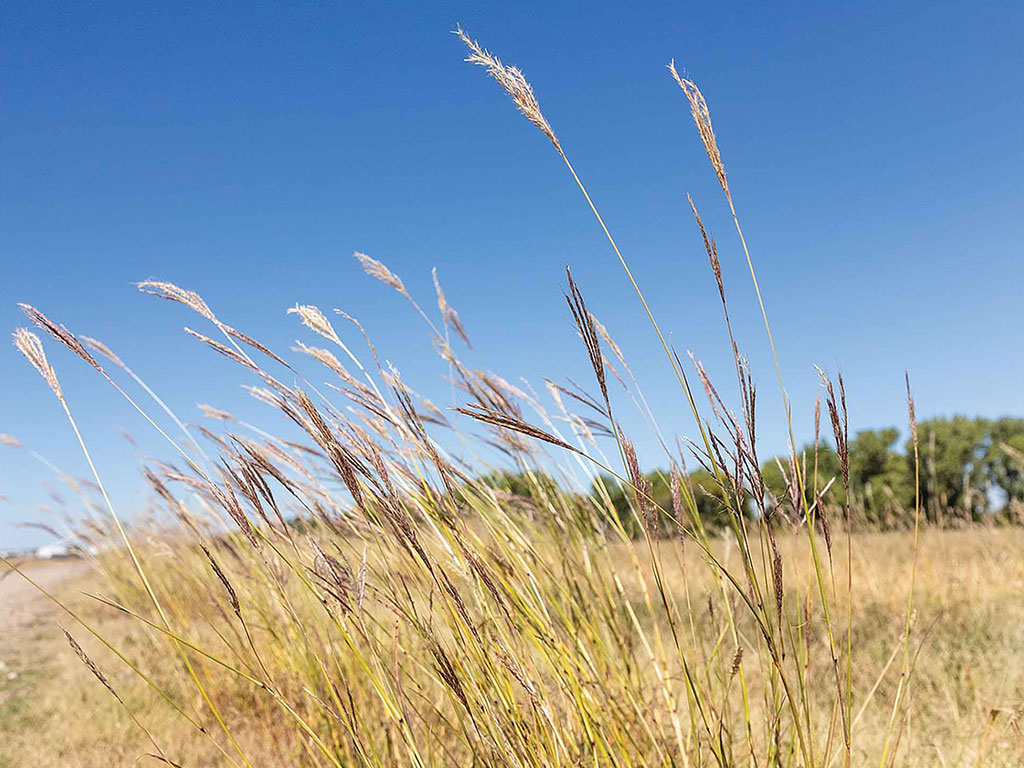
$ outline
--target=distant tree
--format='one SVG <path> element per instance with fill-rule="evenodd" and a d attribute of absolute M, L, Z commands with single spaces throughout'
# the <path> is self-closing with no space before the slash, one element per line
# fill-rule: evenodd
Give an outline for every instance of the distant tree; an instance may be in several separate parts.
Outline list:
<path fill-rule="evenodd" d="M 814 503 L 816 492 L 820 492 L 832 483 L 823 496 L 824 503 L 831 505 L 843 503 L 843 482 L 839 458 L 833 447 L 826 443 L 820 443 L 816 451 L 813 444 L 804 445 L 798 453 L 799 471 L 803 478 L 804 496 L 808 506 Z M 791 504 L 790 485 L 796 483 L 789 456 L 779 456 L 766 460 L 761 467 L 762 476 L 770 494 L 780 503 Z"/>
<path fill-rule="evenodd" d="M 989 449 L 991 423 L 986 419 L 955 416 L 950 419 L 936 418 L 920 423 L 918 427 L 921 462 L 921 492 L 923 508 L 931 519 L 948 510 L 959 510 L 974 519 L 988 509 L 988 492 L 991 487 L 986 469 L 985 457 Z M 906 445 L 908 466 L 912 470 L 912 444 L 909 439 Z"/>
<path fill-rule="evenodd" d="M 1024 418 L 985 419 L 956 416 L 918 422 L 921 509 L 926 518 L 939 523 L 951 512 L 975 520 L 990 510 L 992 500 L 1005 496 L 1007 502 L 1024 502 Z M 849 462 L 852 506 L 855 514 L 861 511 L 868 521 L 885 527 L 911 523 L 915 502 L 915 465 L 912 439 L 900 443 L 900 429 L 888 428 L 859 430 L 850 442 Z M 800 473 L 804 479 L 804 494 L 807 505 L 814 503 L 815 493 L 833 482 L 823 499 L 829 506 L 843 505 L 844 493 L 839 457 L 832 445 L 821 443 L 815 452 L 814 445 L 803 445 L 798 454 Z M 688 476 L 702 521 L 711 529 L 726 524 L 730 511 L 721 498 L 715 478 L 702 470 Z M 761 471 L 768 493 L 788 510 L 792 508 L 790 485 L 795 479 L 789 456 L 780 456 L 764 461 Z M 617 482 L 604 477 L 614 513 L 631 535 L 641 533 L 633 511 L 633 492 L 619 488 Z M 663 509 L 672 510 L 670 474 L 659 470 L 648 475 L 653 499 Z M 658 527 L 665 532 L 672 528 L 671 520 L 663 516 Z M 741 505 L 747 515 L 749 499 L 745 496 Z M 803 501 L 795 512 L 802 515 Z M 592 495 L 598 496 L 596 484 Z"/>
<path fill-rule="evenodd" d="M 681 483 L 686 486 L 681 495 L 691 492 L 699 515 L 704 526 L 711 529 L 718 528 L 726 524 L 730 512 L 722 498 L 717 481 L 711 474 L 703 470 L 697 470 L 681 478 Z M 635 494 L 631 488 L 622 488 L 614 478 L 604 475 L 593 484 L 592 494 L 600 505 L 604 496 L 599 486 L 603 485 L 611 502 L 612 510 L 629 535 L 638 536 L 642 534 L 641 524 L 634 512 Z M 658 509 L 664 511 L 659 514 L 658 529 L 663 534 L 675 533 L 676 527 L 671 516 L 674 512 L 670 476 L 668 471 L 659 470 L 646 475 L 650 486 L 650 495 Z M 745 514 L 750 495 L 744 493 L 741 503 Z M 691 514 L 689 506 L 684 503 L 685 515 L 688 519 Z M 730 502 L 731 506 L 735 506 L 735 502 Z"/>
<path fill-rule="evenodd" d="M 1007 501 L 1024 501 L 1024 462 L 1021 458 L 1024 454 L 1024 419 L 1007 417 L 992 421 L 985 453 L 982 458 L 983 470 L 992 486 L 1000 489 L 1005 495 Z"/>
<path fill-rule="evenodd" d="M 533 499 L 540 495 L 557 492 L 558 484 L 554 479 L 545 473 L 537 471 L 533 471 L 529 473 L 497 470 L 479 478 L 480 482 L 489 487 L 526 499 Z"/>
<path fill-rule="evenodd" d="M 909 465 L 906 457 L 896 452 L 895 448 L 900 435 L 899 430 L 893 427 L 858 431 L 850 444 L 850 464 L 851 486 L 867 517 L 877 523 L 890 524 L 893 518 L 904 514 L 914 504 L 914 492 L 912 458 Z"/>

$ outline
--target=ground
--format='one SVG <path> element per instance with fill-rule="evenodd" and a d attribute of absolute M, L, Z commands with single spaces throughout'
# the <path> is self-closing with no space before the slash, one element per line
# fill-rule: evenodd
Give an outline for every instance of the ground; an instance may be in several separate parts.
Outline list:
<path fill-rule="evenodd" d="M 33 699 L 40 688 L 48 687 L 56 678 L 59 641 L 58 623 L 63 612 L 23 578 L 6 569 L 0 575 L 0 766 L 5 768 L 22 765 L 19 758 L 21 740 L 31 732 L 40 733 L 46 729 L 45 710 L 34 705 L 39 702 Z M 90 566 L 81 560 L 63 559 L 44 561 L 29 561 L 22 566 L 30 577 L 46 590 L 62 591 L 69 583 L 85 575 Z"/>
<path fill-rule="evenodd" d="M 1024 765 L 1024 600 L 1024 531 L 1017 529 L 976 529 L 964 531 L 923 531 L 916 584 L 915 636 L 923 643 L 914 675 L 914 714 L 907 724 L 897 766 L 966 766 L 1013 768 Z M 152 758 L 142 759 L 154 750 L 120 706 L 69 649 L 59 625 L 70 630 L 175 761 L 190 768 L 231 764 L 211 744 L 189 729 L 125 667 L 70 617 L 17 574 L 5 571 L 0 579 L 0 768 L 157 765 Z M 900 645 L 909 577 L 910 534 L 864 534 L 855 539 L 855 643 L 859 669 L 858 701 L 866 700 L 866 688 L 879 679 L 877 697 L 860 722 L 858 739 L 865 747 L 879 741 L 896 680 L 895 673 L 882 675 L 888 655 Z M 26 562 L 25 572 L 43 588 L 58 595 L 145 668 L 174 666 L 168 654 L 152 655 L 138 625 L 81 594 L 86 590 L 104 591 L 103 581 L 84 561 L 67 560 Z M 227 698 L 227 713 L 239 723 L 238 734 L 251 750 L 254 765 L 280 765 L 266 730 L 245 728 L 244 721 L 254 712 L 234 706 Z M 797 569 L 787 575 L 791 590 L 809 577 Z M 791 555 L 801 546 L 799 536 L 779 544 Z M 202 703 L 177 692 L 194 712 Z M 674 582 L 680 577 L 670 568 L 666 577 Z M 634 587 L 625 583 L 627 597 Z"/>

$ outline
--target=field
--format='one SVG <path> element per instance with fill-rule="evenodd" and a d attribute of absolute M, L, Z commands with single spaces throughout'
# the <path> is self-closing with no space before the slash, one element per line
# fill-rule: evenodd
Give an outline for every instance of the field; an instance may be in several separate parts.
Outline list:
<path fill-rule="evenodd" d="M 182 306 L 205 331 L 187 330 L 200 346 L 233 362 L 267 419 L 256 426 L 212 406 L 201 406 L 210 426 L 185 424 L 115 351 L 22 304 L 30 324 L 89 366 L 152 426 L 168 453 L 143 469 L 151 500 L 144 511 L 119 509 L 108 495 L 58 374 L 37 332 L 18 328 L 14 342 L 53 393 L 92 474 L 86 482 L 64 478 L 88 511 L 76 535 L 91 568 L 4 561 L 5 600 L 19 608 L 4 618 L 3 759 L 12 765 L 347 766 L 566 766 L 814 766 L 1019 766 L 1024 758 L 1024 542 L 1021 419 L 918 421 L 908 377 L 906 444 L 896 448 L 897 430 L 850 436 L 844 382 L 822 371 L 812 439 L 799 449 L 768 317 L 702 93 L 672 67 L 735 226 L 742 268 L 751 277 L 789 428 L 789 453 L 776 460 L 758 456 L 757 414 L 763 401 L 732 331 L 719 248 L 689 201 L 731 344 L 736 379 L 726 388 L 676 353 L 521 71 L 504 65 L 459 29 L 469 52 L 548 141 L 578 187 L 625 275 L 624 285 L 659 343 L 694 434 L 661 440 L 663 469 L 643 468 L 617 409 L 634 405 L 662 436 L 625 357 L 566 270 L 568 309 L 594 378 L 587 384 L 549 382 L 544 396 L 463 361 L 470 338 L 435 277 L 437 311 L 428 313 L 384 263 L 357 252 L 361 267 L 424 321 L 459 406 L 443 411 L 402 380 L 351 316 L 302 304 L 288 310 L 305 328 L 293 355 L 272 349 L 225 321 L 197 293 L 166 282 L 140 282 L 140 290 Z M 12 449 L 27 448 L 17 437 L 2 435 Z"/>
<path fill-rule="evenodd" d="M 1024 754 L 1024 741 L 1019 720 L 1024 699 L 1024 600 L 1023 531 L 978 529 L 967 531 L 928 531 L 922 536 L 915 623 L 924 629 L 915 665 L 913 697 L 898 764 L 909 766 L 1016 766 Z M 18 678 L 0 681 L 0 766 L 61 765 L 68 766 L 127 765 L 140 755 L 154 751 L 144 735 L 126 718 L 117 703 L 68 648 L 57 626 L 59 611 L 38 597 L 29 624 L 24 613 L 11 630 L 12 617 L 6 613 L 1 657 Z M 900 647 L 908 578 L 899 558 L 911 545 L 909 534 L 867 534 L 854 537 L 856 583 L 853 603 L 858 681 L 854 696 L 855 722 L 854 737 L 858 755 L 876 754 L 884 737 L 899 670 L 891 655 Z M 81 643 L 142 722 L 152 730 L 170 757 L 187 766 L 230 764 L 210 743 L 199 736 L 96 641 Z M 226 718 L 255 765 L 308 765 L 292 734 L 280 734 L 279 714 L 242 696 L 235 702 L 224 702 Z M 73 594 L 74 589 L 104 591 L 104 579 L 94 572 L 83 575 L 77 567 L 59 591 L 143 667 L 167 669 L 166 646 L 127 619 Z M 699 620 L 712 624 L 706 608 L 709 585 L 701 578 L 688 589 L 701 607 Z M 811 646 L 811 670 L 828 668 L 828 646 L 819 637 Z M 668 578 L 681 591 L 683 576 L 675 564 Z M 634 581 L 625 587 L 633 603 L 642 602 Z M 699 559 L 692 553 L 684 558 L 692 571 L 701 572 Z M 613 552 L 622 572 L 631 571 L 626 555 Z M 831 682 L 821 678 L 814 683 L 826 698 Z M 67 566 L 51 564 L 28 571 L 33 575 Z M 803 545 L 792 539 L 782 544 L 787 554 Z M 811 578 L 806 570 L 792 576 L 795 585 Z M 209 670 L 219 685 L 230 685 L 230 680 Z M 10 578 L 0 588 L 14 586 Z"/>

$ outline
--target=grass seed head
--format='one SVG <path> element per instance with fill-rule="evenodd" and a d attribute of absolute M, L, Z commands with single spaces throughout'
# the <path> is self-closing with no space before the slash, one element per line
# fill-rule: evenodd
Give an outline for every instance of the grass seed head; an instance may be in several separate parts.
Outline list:
<path fill-rule="evenodd" d="M 720 184 L 727 197 L 731 198 L 726 174 L 711 122 L 709 111 L 704 98 L 697 86 L 690 80 L 682 77 L 677 73 L 674 60 L 669 63 L 668 67 L 673 77 L 684 93 L 690 105 L 692 117 L 695 123 L 706 152 Z"/>
<path fill-rule="evenodd" d="M 27 329 L 23 328 L 17 328 L 13 335 L 14 343 L 16 347 L 36 369 L 60 401 L 64 401 L 63 395 L 59 381 L 54 370 L 48 361 L 39 337 Z"/>
<path fill-rule="evenodd" d="M 71 634 L 67 630 L 62 627 L 62 631 L 72 649 L 79 658 L 99 681 L 114 697 L 119 702 L 123 705 L 124 703 L 119 695 L 93 661 L 85 652 Z"/>
<path fill-rule="evenodd" d="M 383 263 L 363 253 L 356 251 L 353 255 L 360 263 L 365 273 L 369 276 L 389 286 L 407 298 L 411 298 L 400 278 L 389 270 Z"/>
<path fill-rule="evenodd" d="M 184 305 L 214 323 L 218 323 L 217 319 L 207 304 L 196 292 L 183 289 L 173 283 L 157 281 L 142 281 L 136 285 L 142 292 Z"/>
<path fill-rule="evenodd" d="M 83 335 L 79 337 L 83 343 L 94 352 L 106 358 L 122 369 L 126 367 L 123 361 L 104 343 L 94 338 Z"/>
<path fill-rule="evenodd" d="M 331 323 L 317 307 L 312 305 L 298 305 L 288 309 L 287 314 L 297 314 L 304 325 L 318 334 L 340 345 L 341 341 Z"/>
<path fill-rule="evenodd" d="M 470 63 L 485 67 L 487 71 L 508 94 L 519 111 L 537 127 L 549 139 L 560 154 L 562 150 L 559 142 L 552 128 L 542 113 L 532 88 L 518 68 L 505 65 L 495 56 L 482 47 L 459 26 L 455 32 L 470 50 L 470 55 L 464 60 Z"/>

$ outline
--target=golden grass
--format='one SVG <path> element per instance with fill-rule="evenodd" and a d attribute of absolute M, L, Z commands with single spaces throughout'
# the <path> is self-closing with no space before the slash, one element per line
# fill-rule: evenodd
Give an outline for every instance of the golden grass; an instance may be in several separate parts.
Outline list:
<path fill-rule="evenodd" d="M 600 225 L 662 345 L 699 434 L 686 450 L 665 449 L 672 498 L 659 502 L 612 405 L 631 398 L 657 427 L 621 352 L 591 313 L 569 272 L 567 301 L 599 392 L 551 384 L 547 407 L 535 393 L 463 363 L 450 331 L 468 346 L 468 337 L 434 275 L 440 319 L 432 321 L 396 274 L 370 256 L 355 254 L 366 272 L 413 304 L 464 405 L 445 413 L 417 394 L 377 352 L 357 321 L 338 309 L 340 331 L 317 306 L 296 305 L 291 311 L 332 349 L 298 346 L 332 377 L 317 384 L 287 359 L 222 320 L 196 292 L 158 281 L 138 287 L 194 312 L 218 338 L 186 328 L 191 337 L 239 366 L 253 396 L 279 420 L 273 434 L 209 405 L 204 410 L 220 431 L 188 426 L 110 349 L 22 305 L 30 321 L 97 371 L 166 441 L 172 456 L 145 469 L 154 500 L 149 514 L 126 517 L 110 500 L 39 337 L 19 328 L 14 341 L 52 389 L 93 474 L 93 490 L 73 485 L 98 515 L 82 521 L 81 540 L 99 552 L 89 595 L 52 598 L 69 631 L 67 653 L 54 656 L 48 642 L 18 647 L 45 675 L 11 700 L 9 752 L 28 764 L 156 761 L 176 765 L 564 767 L 1014 765 L 1021 753 L 1022 531 L 1013 529 L 878 535 L 851 533 L 845 390 L 822 373 L 823 396 L 842 477 L 819 477 L 815 455 L 798 462 L 792 435 L 787 500 L 768 494 L 757 453 L 754 379 L 731 333 L 719 252 L 691 202 L 719 291 L 735 362 L 737 403 L 727 405 L 699 362 L 692 361 L 708 402 L 699 406 L 680 358 L 665 338 L 628 265 L 519 69 L 505 65 L 459 30 L 473 63 L 482 65 L 555 147 Z M 703 96 L 693 83 L 677 76 L 732 215 L 774 353 L 770 326 Z M 516 472 L 516 493 L 483 474 L 497 454 Z M 125 374 L 174 425 L 163 426 L 118 383 Z M 822 496 L 831 482 L 845 488 L 844 504 L 826 509 Z M 782 405 L 790 425 L 790 405 L 776 358 Z M 908 419 L 914 432 L 914 406 L 908 383 Z M 625 493 L 627 513 L 612 499 Z"/>
<path fill-rule="evenodd" d="M 897 764 L 905 766 L 1018 766 L 1024 752 L 1020 721 L 1024 698 L 1024 602 L 1019 597 L 1024 590 L 1024 530 L 979 528 L 961 531 L 925 531 L 921 542 L 916 624 L 927 628 L 914 671 L 914 702 Z M 7 667 L 22 669 L 22 679 L 4 684 L 0 722 L 0 766 L 53 765 L 69 766 L 126 765 L 153 748 L 118 706 L 60 640 L 55 609 L 7 643 Z M 858 674 L 854 713 L 865 707 L 854 729 L 858 750 L 854 765 L 869 765 L 885 735 L 890 703 L 900 674 L 892 655 L 900 647 L 907 575 L 903 557 L 910 544 L 910 534 L 856 534 L 854 541 L 856 583 L 853 604 Z M 231 764 L 210 742 L 198 736 L 156 695 L 94 640 L 81 643 L 172 758 L 186 766 Z M 309 765 L 293 732 L 273 709 L 263 704 L 229 675 L 208 667 L 211 683 L 224 697 L 229 720 L 254 763 L 264 765 Z M 170 677 L 166 645 L 127 617 L 110 613 L 64 586 L 63 592 L 107 636 L 128 649 L 142 667 L 161 669 Z M 705 643 L 720 625 L 708 610 L 708 593 L 718 609 L 717 587 L 693 550 L 677 561 L 675 544 L 665 542 L 667 571 L 674 592 L 683 593 L 683 563 L 689 571 L 689 591 Z M 183 622 L 200 635 L 211 636 L 200 624 L 218 598 L 204 592 L 201 574 L 194 583 L 182 588 L 178 600 L 196 600 L 194 607 L 178 604 Z M 808 664 L 824 699 L 830 693 L 827 646 L 817 637 Z M 643 597 L 635 577 L 624 577 L 624 598 L 641 613 Z M 807 545 L 789 536 L 780 543 L 787 561 L 806 562 L 799 552 Z M 796 590 L 812 586 L 813 576 L 805 566 L 788 574 Z M 107 582 L 95 573 L 73 585 L 78 590 L 103 591 Z M 608 552 L 624 575 L 632 570 L 622 544 Z M 281 660 L 274 661 L 274 675 L 295 674 Z M 719 653 L 732 657 L 735 648 L 726 643 Z"/>

